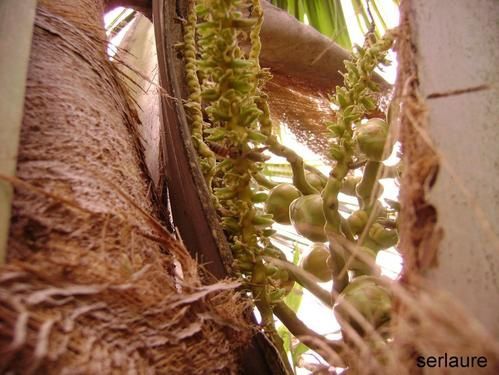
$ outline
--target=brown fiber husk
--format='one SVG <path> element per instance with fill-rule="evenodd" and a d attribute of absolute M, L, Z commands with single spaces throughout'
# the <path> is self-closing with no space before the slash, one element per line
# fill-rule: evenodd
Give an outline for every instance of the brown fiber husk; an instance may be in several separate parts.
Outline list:
<path fill-rule="evenodd" d="M 404 170 L 401 181 L 400 198 L 401 206 L 399 231 L 401 240 L 399 244 L 404 260 L 404 276 L 407 280 L 413 273 L 418 274 L 437 262 L 436 252 L 442 235 L 441 229 L 437 225 L 437 213 L 435 209 L 428 201 L 426 195 L 437 177 L 439 164 L 438 155 L 428 136 L 426 130 L 428 126 L 426 105 L 419 92 L 418 69 L 416 62 L 416 47 L 412 41 L 411 26 L 411 0 L 401 2 L 401 22 L 396 47 L 399 62 L 397 76 L 397 83 L 395 89 L 395 101 L 401 106 L 398 114 L 400 134 L 400 141 L 402 146 Z"/>
<path fill-rule="evenodd" d="M 94 0 L 51 1 L 38 1 L 16 179 L 7 178 L 16 188 L 8 249 L 8 263 L 0 268 L 0 372 L 28 373 L 105 374 L 151 374 L 155 373 L 190 374 L 235 373 L 238 368 L 238 350 L 249 341 L 251 329 L 242 317 L 247 306 L 234 291 L 238 283 L 227 281 L 207 285 L 199 275 L 199 267 L 180 242 L 171 236 L 156 219 L 157 204 L 150 195 L 149 178 L 145 170 L 137 137 L 139 121 L 126 92 L 105 52 L 106 46 L 102 22 L 102 3 Z"/>

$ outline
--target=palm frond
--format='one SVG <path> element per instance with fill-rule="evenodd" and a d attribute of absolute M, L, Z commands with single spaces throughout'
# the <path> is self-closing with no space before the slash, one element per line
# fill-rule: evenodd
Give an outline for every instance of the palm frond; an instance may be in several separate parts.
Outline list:
<path fill-rule="evenodd" d="M 271 0 L 272 4 L 286 11 L 302 22 L 308 21 L 308 24 L 344 48 L 348 49 L 352 49 L 352 37 L 349 32 L 347 25 L 346 13 L 341 0 Z M 374 21 L 375 31 L 378 37 L 382 34 L 389 28 L 387 20 L 380 9 L 380 0 L 350 0 L 357 23 L 357 27 L 363 34 L 367 32 Z M 391 0 L 395 6 L 399 6 L 400 0 Z"/>
<path fill-rule="evenodd" d="M 301 22 L 307 20 L 310 25 L 323 34 L 327 36 L 343 47 L 349 49 L 352 47 L 348 31 L 346 21 L 340 0 L 318 0 L 314 1 L 300 0 L 272 0 L 271 3 L 287 11 Z"/>

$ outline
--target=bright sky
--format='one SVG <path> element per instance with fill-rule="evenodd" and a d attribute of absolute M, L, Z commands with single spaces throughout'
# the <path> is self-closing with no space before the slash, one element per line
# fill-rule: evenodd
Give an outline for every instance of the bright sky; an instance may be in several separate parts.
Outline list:
<path fill-rule="evenodd" d="M 124 10 L 126 9 L 122 7 L 118 7 L 113 10 L 109 12 L 104 15 L 104 23 L 106 27 L 111 23 L 116 20 L 116 23 L 121 19 L 129 15 L 134 10 L 130 9 Z M 122 40 L 132 23 L 130 22 L 114 36 L 109 44 L 107 53 L 108 52 L 109 57 L 113 57 L 117 51 L 115 46 L 119 46 Z"/>

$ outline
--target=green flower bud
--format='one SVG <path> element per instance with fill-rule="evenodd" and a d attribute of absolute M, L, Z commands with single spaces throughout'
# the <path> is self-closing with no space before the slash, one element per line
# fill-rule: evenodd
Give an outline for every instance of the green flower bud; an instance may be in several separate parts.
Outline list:
<path fill-rule="evenodd" d="M 267 201 L 268 198 L 268 194 L 264 192 L 257 192 L 253 194 L 252 198 L 252 202 L 257 203 L 259 203 Z"/>
<path fill-rule="evenodd" d="M 212 142 L 216 142 L 221 140 L 224 139 L 227 132 L 226 129 L 222 128 L 218 127 L 220 128 L 214 128 L 205 130 L 205 133 L 208 133 L 209 135 L 210 136 L 206 137 L 207 140 Z"/>
<path fill-rule="evenodd" d="M 220 95 L 219 91 L 215 89 L 211 88 L 206 88 L 208 89 L 204 89 L 201 93 L 201 97 L 205 100 L 210 101 L 214 101 L 218 99 Z"/>
<path fill-rule="evenodd" d="M 232 19 L 231 22 L 231 26 L 234 28 L 238 28 L 247 29 L 252 27 L 258 22 L 258 18 L 240 18 L 236 19 Z"/>
<path fill-rule="evenodd" d="M 341 137 L 344 134 L 345 130 L 345 125 L 340 122 L 328 122 L 326 125 L 329 130 L 337 137 Z"/>
<path fill-rule="evenodd" d="M 223 229 L 229 232 L 236 233 L 238 233 L 241 229 L 241 227 L 237 219 L 236 219 L 232 217 L 224 217 L 221 222 Z"/>
<path fill-rule="evenodd" d="M 248 130 L 248 139 L 259 143 L 263 143 L 266 142 L 267 138 L 267 136 L 258 131 Z"/>
<path fill-rule="evenodd" d="M 345 152 L 341 146 L 334 144 L 332 146 L 331 144 L 329 151 L 331 158 L 337 161 L 342 161 L 345 157 Z"/>
<path fill-rule="evenodd" d="M 326 180 L 322 178 L 318 175 L 315 173 L 307 171 L 305 171 L 305 176 L 308 183 L 318 191 L 322 191 L 326 183 Z"/>
<path fill-rule="evenodd" d="M 273 229 L 265 229 L 262 231 L 262 235 L 265 237 L 269 237 L 275 234 L 277 231 Z"/>
<path fill-rule="evenodd" d="M 217 198 L 220 199 L 225 200 L 234 198 L 237 194 L 237 190 L 236 192 L 234 189 L 226 187 L 222 188 L 218 188 L 214 189 L 214 193 Z"/>
<path fill-rule="evenodd" d="M 271 226 L 274 222 L 273 218 L 272 220 L 272 215 L 255 215 L 252 220 L 252 224 L 258 226 Z"/>

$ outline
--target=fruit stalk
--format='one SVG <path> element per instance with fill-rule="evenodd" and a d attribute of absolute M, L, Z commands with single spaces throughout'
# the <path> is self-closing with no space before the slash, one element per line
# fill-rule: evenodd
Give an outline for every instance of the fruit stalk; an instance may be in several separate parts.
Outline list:
<path fill-rule="evenodd" d="M 261 126 L 261 133 L 267 136 L 265 143 L 269 150 L 271 152 L 278 156 L 284 157 L 289 163 L 292 169 L 293 175 L 293 183 L 304 195 L 315 194 L 319 192 L 307 181 L 305 174 L 305 165 L 302 157 L 300 157 L 297 153 L 285 146 L 279 143 L 276 136 L 272 135 L 272 123 L 270 117 L 270 112 L 268 104 L 263 95 L 257 100 L 258 108 L 263 112 L 259 119 Z"/>

